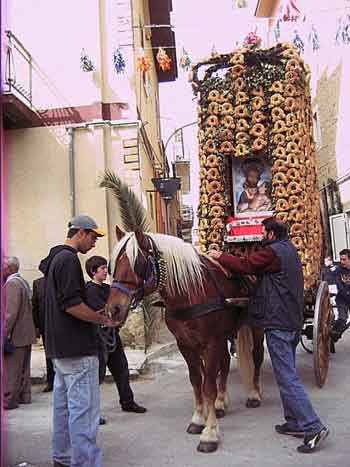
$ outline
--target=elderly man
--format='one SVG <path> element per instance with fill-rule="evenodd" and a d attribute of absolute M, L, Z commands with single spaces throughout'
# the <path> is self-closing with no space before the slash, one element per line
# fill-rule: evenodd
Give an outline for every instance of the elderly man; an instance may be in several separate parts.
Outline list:
<path fill-rule="evenodd" d="M 13 409 L 17 408 L 19 404 L 27 404 L 31 402 L 30 364 L 31 356 L 31 346 L 36 340 L 30 300 L 30 289 L 29 285 L 21 276 L 18 271 L 20 266 L 18 258 L 13 256 L 4 258 L 3 270 L 4 286 L 6 309 L 6 336 L 12 344 L 14 352 L 5 354 L 4 360 L 6 375 L 6 381 L 5 400 L 4 405 L 5 409 Z"/>

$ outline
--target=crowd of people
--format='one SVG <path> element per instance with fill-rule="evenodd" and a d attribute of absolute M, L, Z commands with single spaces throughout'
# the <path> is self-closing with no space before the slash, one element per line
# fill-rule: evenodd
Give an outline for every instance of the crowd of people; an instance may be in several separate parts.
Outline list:
<path fill-rule="evenodd" d="M 5 408 L 9 410 L 31 402 L 30 373 L 31 347 L 41 335 L 46 353 L 47 381 L 44 391 L 53 391 L 53 459 L 55 467 L 74 466 L 100 467 L 102 455 L 96 441 L 98 426 L 107 422 L 100 415 L 100 386 L 108 366 L 116 385 L 122 410 L 129 412 L 143 413 L 147 410 L 136 403 L 130 386 L 128 364 L 119 333 L 120 323 L 111 320 L 103 311 L 111 289 L 107 283 L 107 260 L 100 256 L 92 256 L 85 263 L 86 272 L 90 279 L 86 284 L 78 253 L 85 254 L 95 246 L 97 239 L 106 235 L 89 216 L 79 215 L 71 220 L 64 243 L 53 247 L 38 267 L 44 276 L 34 281 L 32 299 L 30 287 L 19 273 L 19 260 L 15 257 L 6 257 L 3 266 L 4 287 L 6 299 L 6 337 L 4 343 L 4 356 L 6 375 Z M 268 348 L 276 380 L 279 387 L 285 422 L 274 427 L 279 434 L 304 438 L 297 451 L 304 453 L 312 452 L 328 436 L 328 429 L 319 418 L 296 372 L 295 357 L 303 322 L 303 299 L 304 295 L 302 266 L 297 251 L 289 240 L 287 226 L 273 218 L 263 220 L 263 247 L 244 259 L 213 249 L 209 254 L 229 270 L 242 274 L 256 274 L 261 278 L 247 310 L 251 325 L 264 328 Z M 333 328 L 333 339 L 338 340 L 346 328 L 350 303 L 350 250 L 341 250 L 339 267 L 334 265 L 331 258 L 326 258 L 322 278 L 337 287 L 336 301 L 338 316 Z M 108 347 L 98 331 L 100 326 L 111 330 L 114 340 L 112 347 Z"/>

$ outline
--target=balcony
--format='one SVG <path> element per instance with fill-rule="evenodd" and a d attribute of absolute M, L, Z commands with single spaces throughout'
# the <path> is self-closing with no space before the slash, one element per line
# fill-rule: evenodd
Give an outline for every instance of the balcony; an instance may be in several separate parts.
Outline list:
<path fill-rule="evenodd" d="M 9 129 L 24 128 L 33 125 L 36 121 L 40 119 L 33 107 L 33 94 L 32 90 L 33 72 L 33 67 L 32 56 L 11 31 L 6 31 L 7 42 L 6 47 L 5 70 L 5 78 L 3 86 L 3 94 L 2 98 L 3 104 L 4 128 Z"/>

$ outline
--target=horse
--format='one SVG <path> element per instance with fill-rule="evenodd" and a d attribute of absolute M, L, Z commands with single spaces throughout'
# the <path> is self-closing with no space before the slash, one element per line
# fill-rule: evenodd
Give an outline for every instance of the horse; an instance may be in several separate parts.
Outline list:
<path fill-rule="evenodd" d="M 209 258 L 198 253 L 193 246 L 176 237 L 160 234 L 146 234 L 140 230 L 125 233 L 116 225 L 117 241 L 111 259 L 112 281 L 110 295 L 106 305 L 106 312 L 120 323 L 125 323 L 130 309 L 136 306 L 144 297 L 158 290 L 166 305 L 165 320 L 168 327 L 175 337 L 179 349 L 187 364 L 194 395 L 194 409 L 192 419 L 187 429 L 188 433 L 201 435 L 197 450 L 204 453 L 216 451 L 219 443 L 219 428 L 217 419 L 225 415 L 227 403 L 227 380 L 230 364 L 230 357 L 227 345 L 227 337 L 238 333 L 238 351 L 243 357 L 240 366 L 245 368 L 243 381 L 250 392 L 250 400 L 260 403 L 261 398 L 260 381 L 260 369 L 263 359 L 263 332 L 258 330 L 251 331 L 248 325 L 242 323 L 237 306 L 229 310 L 226 305 L 226 297 L 236 298 L 249 295 L 247 289 L 240 278 L 230 278 L 226 270 Z"/>

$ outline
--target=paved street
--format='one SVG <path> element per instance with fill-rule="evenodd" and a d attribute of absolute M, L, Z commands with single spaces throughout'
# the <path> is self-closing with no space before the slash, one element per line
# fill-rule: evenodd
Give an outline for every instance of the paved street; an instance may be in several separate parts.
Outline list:
<path fill-rule="evenodd" d="M 143 376 L 133 383 L 136 400 L 146 405 L 149 411 L 145 416 L 123 413 L 116 402 L 115 387 L 111 384 L 105 384 L 102 389 L 103 413 L 108 418 L 108 424 L 100 429 L 99 439 L 104 451 L 104 466 L 139 467 L 195 467 L 200 466 L 241 467 L 296 467 L 300 466 L 345 467 L 349 466 L 350 444 L 350 411 L 349 398 L 350 376 L 348 352 L 350 347 L 350 332 L 348 338 L 339 344 L 332 362 L 326 386 L 322 389 L 316 388 L 313 378 L 312 357 L 299 348 L 298 367 L 316 408 L 331 431 L 322 451 L 309 455 L 298 454 L 295 449 L 300 441 L 294 438 L 279 436 L 273 430 L 274 424 L 282 420 L 279 399 L 271 370 L 270 362 L 266 360 L 264 367 L 265 400 L 263 406 L 257 409 L 246 409 L 244 405 L 244 395 L 238 376 L 235 359 L 231 361 L 230 384 L 230 396 L 231 400 L 229 414 L 221 422 L 221 443 L 216 454 L 198 454 L 196 448 L 198 437 L 186 434 L 185 429 L 191 418 L 192 395 L 185 365 L 179 354 L 159 358 Z M 33 404 L 9 412 L 9 458 L 11 467 L 25 461 L 36 467 L 50 466 L 51 407 L 51 395 L 40 393 L 41 386 L 34 386 Z"/>

